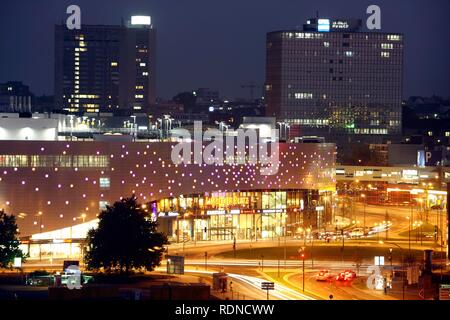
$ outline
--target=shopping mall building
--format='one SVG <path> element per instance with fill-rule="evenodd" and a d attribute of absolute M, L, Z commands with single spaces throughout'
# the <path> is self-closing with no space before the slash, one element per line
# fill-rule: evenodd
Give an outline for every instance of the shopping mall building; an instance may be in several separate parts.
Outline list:
<path fill-rule="evenodd" d="M 95 226 L 97 214 L 108 205 L 123 197 L 136 195 L 151 217 L 158 220 L 160 229 L 173 241 L 253 239 L 273 238 L 285 235 L 294 235 L 301 227 L 324 228 L 332 221 L 332 194 L 335 190 L 335 144 L 317 143 L 280 143 L 278 172 L 273 175 L 261 175 L 260 164 L 175 164 L 171 161 L 172 142 L 62 141 L 7 141 L 0 142 L 0 209 L 17 216 L 23 244 L 32 256 L 51 253 L 54 257 L 79 253 L 80 247 L 88 229 Z"/>

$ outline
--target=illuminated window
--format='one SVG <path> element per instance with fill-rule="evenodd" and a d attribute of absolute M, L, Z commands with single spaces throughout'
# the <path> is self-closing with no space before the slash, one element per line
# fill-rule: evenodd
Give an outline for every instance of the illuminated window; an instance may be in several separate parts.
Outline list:
<path fill-rule="evenodd" d="M 142 72 L 143 77 L 144 76 L 148 76 L 148 72 Z"/>
<path fill-rule="evenodd" d="M 145 67 L 146 65 L 146 63 L 140 63 L 141 68 L 142 67 Z"/>
<path fill-rule="evenodd" d="M 99 182 L 100 188 L 105 189 L 109 189 L 110 187 L 110 178 L 108 177 L 100 177 Z"/>
<path fill-rule="evenodd" d="M 52 155 L 0 155 L 0 167 L 68 167 L 68 168 L 72 167 L 83 168 L 109 167 L 109 159 L 107 156 L 91 155 L 78 155 L 74 156 L 66 155 L 60 155 L 56 156 Z"/>
<path fill-rule="evenodd" d="M 114 67 L 118 66 L 118 63 L 116 62 L 111 62 L 111 66 Z"/>
<path fill-rule="evenodd" d="M 381 46 L 382 49 L 386 49 L 390 50 L 393 49 L 393 44 L 391 43 L 382 43 Z"/>
<path fill-rule="evenodd" d="M 329 47 L 330 45 L 330 43 L 329 42 L 325 42 L 323 43 L 324 47 Z"/>
<path fill-rule="evenodd" d="M 106 210 L 107 206 L 109 205 L 109 202 L 107 201 L 99 201 L 99 208 L 101 211 Z"/>
<path fill-rule="evenodd" d="M 296 100 L 297 99 L 311 99 L 313 98 L 313 94 L 311 93 L 296 93 L 294 95 Z"/>
<path fill-rule="evenodd" d="M 401 37 L 400 35 L 387 35 L 387 40 L 396 41 L 400 41 Z"/>
<path fill-rule="evenodd" d="M 389 58 L 390 57 L 390 53 L 388 52 L 381 52 L 381 57 L 385 58 Z"/>

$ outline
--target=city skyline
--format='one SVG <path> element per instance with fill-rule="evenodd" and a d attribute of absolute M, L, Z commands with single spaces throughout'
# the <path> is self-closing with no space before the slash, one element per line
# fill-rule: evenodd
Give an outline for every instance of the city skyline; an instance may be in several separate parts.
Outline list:
<path fill-rule="evenodd" d="M 232 2 L 225 5 L 198 1 L 192 4 L 156 3 L 145 4 L 139 1 L 132 1 L 126 4 L 111 1 L 107 6 L 79 1 L 83 24 L 119 24 L 131 15 L 140 13 L 150 15 L 158 33 L 157 60 L 157 97 L 170 98 L 177 93 L 199 87 L 208 87 L 219 90 L 224 98 L 249 97 L 249 90 L 240 86 L 252 82 L 262 87 L 264 83 L 265 45 L 266 32 L 299 27 L 308 17 L 315 16 L 317 10 L 321 17 L 361 18 L 365 24 L 367 6 L 371 4 L 367 1 L 345 1 L 346 6 L 339 6 L 329 1 L 322 1 L 318 3 L 274 3 L 264 2 L 239 4 Z M 382 32 L 404 33 L 405 37 L 405 65 L 403 98 L 413 95 L 429 96 L 435 94 L 446 97 L 450 95 L 447 86 L 450 66 L 447 58 L 450 50 L 448 43 L 440 41 L 445 37 L 445 8 L 450 4 L 442 1 L 411 3 L 400 1 L 394 4 L 379 0 L 382 13 Z M 65 8 L 72 3 L 45 1 L 38 4 L 26 1 L 4 4 L 3 14 L 9 11 L 22 12 L 22 24 L 15 23 L 15 32 L 6 32 L 14 23 L 11 15 L 6 15 L 0 22 L 4 58 L 0 64 L 0 83 L 12 80 L 24 81 L 35 94 L 53 94 L 54 81 L 53 26 L 66 19 Z M 232 14 L 235 18 L 229 19 Z"/>
<path fill-rule="evenodd" d="M 0 301 L 38 301 L 41 307 L 48 301 L 94 302 L 100 311 L 104 302 L 115 304 L 159 300 L 156 309 L 170 316 L 252 315 L 246 309 L 265 305 L 279 319 L 284 312 L 309 300 L 450 300 L 450 68 L 447 13 L 450 9 L 449 0 L 324 0 L 312 1 L 272 0 L 222 1 L 138 0 L 120 1 L 18 0 L 0 5 Z M 49 308 L 32 308 L 35 314 L 60 315 Z M 303 302 L 280 305 L 263 300 L 298 300 Z"/>

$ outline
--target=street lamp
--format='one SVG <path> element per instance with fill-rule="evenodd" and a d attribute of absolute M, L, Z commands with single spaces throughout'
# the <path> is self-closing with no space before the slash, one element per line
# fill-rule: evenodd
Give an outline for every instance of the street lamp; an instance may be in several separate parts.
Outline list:
<path fill-rule="evenodd" d="M 303 293 L 305 290 L 305 258 L 304 247 L 299 249 L 300 257 L 302 260 L 302 285 Z"/>
<path fill-rule="evenodd" d="M 42 218 L 43 214 L 42 211 L 39 211 L 37 214 L 37 215 L 39 218 L 39 233 L 42 234 L 42 229 L 43 231 L 44 226 L 42 222 Z M 41 245 L 43 244 L 39 243 L 39 260 L 42 261 L 42 254 Z"/>
<path fill-rule="evenodd" d="M 409 227 L 408 234 L 408 249 L 410 253 L 411 249 L 411 219 L 410 217 L 406 217 L 406 218 L 408 221 L 408 229 Z"/>
<path fill-rule="evenodd" d="M 404 261 L 404 257 L 403 248 L 398 245 L 398 244 L 390 242 L 384 242 L 386 243 L 395 246 L 400 249 L 401 253 L 402 279 L 402 300 L 405 300 L 405 278 Z M 381 244 L 385 243 L 381 240 L 378 242 Z M 390 249 L 390 252 L 392 252 L 392 249 Z M 391 261 L 391 267 L 392 265 L 392 259 Z"/>
<path fill-rule="evenodd" d="M 133 141 L 137 140 L 136 139 L 136 117 L 137 116 L 133 115 L 129 117 L 133 118 Z"/>
<path fill-rule="evenodd" d="M 365 198 L 366 196 L 365 194 L 361 194 L 361 196 L 363 199 L 363 221 L 364 237 L 366 234 L 366 202 Z"/>

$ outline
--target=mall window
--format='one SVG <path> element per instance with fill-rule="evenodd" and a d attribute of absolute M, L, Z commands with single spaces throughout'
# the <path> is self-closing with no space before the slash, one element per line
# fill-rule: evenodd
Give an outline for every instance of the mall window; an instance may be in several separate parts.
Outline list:
<path fill-rule="evenodd" d="M 109 167 L 109 159 L 107 156 L 79 155 L 74 156 L 66 155 L 60 155 L 56 156 L 52 155 L 0 155 L 0 167 L 60 167 L 62 168 L 67 167 L 90 168 Z"/>
<path fill-rule="evenodd" d="M 110 187 L 110 178 L 108 177 L 100 177 L 99 182 L 100 188 L 105 189 L 109 189 Z"/>
<path fill-rule="evenodd" d="M 101 211 L 106 210 L 108 205 L 109 205 L 109 202 L 107 201 L 99 201 L 99 208 Z"/>

